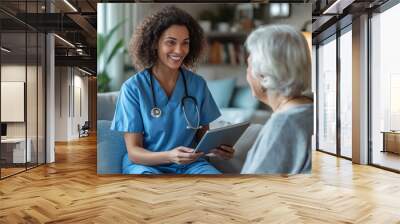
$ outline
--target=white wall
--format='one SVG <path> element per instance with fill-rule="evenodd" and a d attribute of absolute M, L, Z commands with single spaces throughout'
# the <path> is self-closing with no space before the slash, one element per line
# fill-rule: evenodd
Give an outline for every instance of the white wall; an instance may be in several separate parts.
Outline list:
<path fill-rule="evenodd" d="M 33 66 L 29 65 L 27 66 L 19 64 L 3 64 L 1 67 L 1 81 L 24 82 L 26 86 L 26 108 L 24 102 L 20 112 L 27 115 L 27 120 L 20 122 L 7 122 L 7 137 L 12 138 L 24 138 L 25 134 L 30 141 L 31 154 L 34 162 L 36 162 L 37 154 L 38 153 L 39 163 L 44 163 L 44 127 L 45 123 L 44 118 L 44 96 L 43 81 L 44 75 L 40 66 Z M 13 111 L 7 111 L 8 110 L 12 110 L 12 108 L 1 108 L 1 110 L 13 113 Z M 24 94 L 24 90 L 20 90 L 20 94 Z M 2 98 L 7 97 L 7 95 L 2 95 Z M 25 80 L 27 76 L 27 81 Z"/>
<path fill-rule="evenodd" d="M 78 124 L 83 125 L 85 121 L 88 121 L 88 77 L 86 76 L 81 76 L 84 74 L 75 69 L 74 76 L 74 84 L 73 82 L 75 92 L 73 92 L 74 96 L 72 96 L 74 100 L 74 113 L 72 113 L 73 117 L 71 127 L 72 127 L 72 131 L 70 134 L 73 138 L 77 138 L 79 133 L 77 128 Z M 79 109 L 81 109 L 81 114 L 79 110 Z M 78 98 L 80 94 L 80 99 Z M 80 89 L 80 93 L 79 93 L 78 92 Z M 80 103 L 77 101 L 81 101 Z"/>
<path fill-rule="evenodd" d="M 7 65 L 2 65 L 1 68 L 1 81 L 12 81 L 25 82 L 26 84 L 25 76 L 26 72 L 26 68 L 25 65 L 20 65 L 16 64 L 14 65 L 11 64 Z M 7 133 L 8 137 L 25 137 L 25 122 L 12 122 L 7 124 Z M 7 110 L 7 108 L 1 108 L 1 110 Z M 29 66 L 27 69 L 30 70 Z"/>
<path fill-rule="evenodd" d="M 55 92 L 55 125 L 56 123 L 55 132 L 55 141 L 67 141 L 67 121 L 66 117 L 68 117 L 68 102 L 69 98 L 68 93 L 68 87 L 69 83 L 67 74 L 69 69 L 66 67 L 55 67 L 55 87 L 56 85 Z"/>
<path fill-rule="evenodd" d="M 32 66 L 28 66 L 15 64 L 15 65 L 10 64 L 6 65 L 1 65 L 1 81 L 11 81 L 26 82 L 25 78 L 27 70 L 28 74 L 29 84 L 31 86 L 36 86 L 36 80 L 30 80 L 33 79 L 29 76 L 32 74 L 36 75 L 36 67 Z M 36 118 L 37 120 L 36 109 L 37 104 L 36 101 L 36 87 L 34 88 L 27 88 L 27 106 L 30 107 L 27 112 L 28 128 L 28 137 L 30 137 L 29 134 L 35 132 L 36 136 Z M 7 133 L 8 137 L 25 137 L 25 130 L 26 122 L 7 122 Z M 9 108 L 1 108 L 1 110 L 6 110 Z"/>
<path fill-rule="evenodd" d="M 55 108 L 56 129 L 55 138 L 56 141 L 67 141 L 79 138 L 78 137 L 78 124 L 83 125 L 88 119 L 88 78 L 81 72 L 75 68 L 67 67 L 56 67 L 56 77 Z M 82 113 L 78 110 L 81 105 Z M 80 99 L 78 98 L 80 93 Z"/>

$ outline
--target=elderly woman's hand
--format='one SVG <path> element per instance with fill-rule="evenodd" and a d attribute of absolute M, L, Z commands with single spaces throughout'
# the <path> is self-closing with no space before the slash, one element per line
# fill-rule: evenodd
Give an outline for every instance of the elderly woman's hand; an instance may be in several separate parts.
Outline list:
<path fill-rule="evenodd" d="M 225 145 L 222 145 L 219 147 L 211 150 L 210 153 L 206 154 L 207 156 L 214 157 L 218 157 L 222 159 L 228 160 L 232 158 L 233 158 L 235 150 L 233 147 Z"/>

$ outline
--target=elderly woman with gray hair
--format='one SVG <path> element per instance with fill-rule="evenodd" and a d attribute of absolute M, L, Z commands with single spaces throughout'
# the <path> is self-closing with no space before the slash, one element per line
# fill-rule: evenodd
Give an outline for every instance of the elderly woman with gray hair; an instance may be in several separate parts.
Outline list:
<path fill-rule="evenodd" d="M 272 25 L 259 28 L 250 34 L 246 42 L 246 47 L 249 52 L 247 74 L 247 79 L 255 97 L 272 108 L 273 113 L 260 132 L 254 144 L 248 153 L 246 160 L 241 172 L 245 174 L 255 173 L 286 174 L 308 173 L 311 169 L 311 138 L 313 131 L 313 103 L 310 90 L 311 80 L 311 61 L 309 49 L 307 42 L 301 33 L 287 25 Z"/>

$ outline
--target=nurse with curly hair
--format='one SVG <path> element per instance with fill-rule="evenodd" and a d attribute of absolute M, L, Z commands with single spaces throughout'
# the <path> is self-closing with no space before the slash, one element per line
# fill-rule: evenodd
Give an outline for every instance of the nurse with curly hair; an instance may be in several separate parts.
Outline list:
<path fill-rule="evenodd" d="M 123 174 L 161 174 L 165 173 L 180 174 L 220 174 L 220 172 L 207 161 L 201 152 L 194 152 L 193 148 L 209 128 L 209 124 L 221 115 L 219 110 L 203 78 L 190 70 L 198 61 L 204 47 L 205 41 L 203 31 L 199 25 L 188 13 L 174 6 L 168 6 L 145 19 L 138 28 L 133 35 L 130 48 L 134 66 L 140 71 L 127 80 L 121 88 L 111 129 L 117 131 L 125 132 L 124 136 L 127 152 L 123 159 Z M 226 159 L 233 158 L 234 149 L 229 146 L 221 146 L 212 151 L 211 155 Z"/>

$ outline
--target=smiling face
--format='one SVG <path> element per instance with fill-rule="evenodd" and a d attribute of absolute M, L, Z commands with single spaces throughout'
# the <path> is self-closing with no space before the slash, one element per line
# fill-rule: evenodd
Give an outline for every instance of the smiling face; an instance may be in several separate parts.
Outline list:
<path fill-rule="evenodd" d="M 178 25 L 173 25 L 164 31 L 159 39 L 157 49 L 158 59 L 157 63 L 164 66 L 168 67 L 170 69 L 177 70 L 181 65 L 184 59 L 189 52 L 189 32 L 186 26 Z"/>

